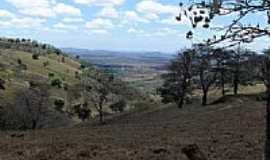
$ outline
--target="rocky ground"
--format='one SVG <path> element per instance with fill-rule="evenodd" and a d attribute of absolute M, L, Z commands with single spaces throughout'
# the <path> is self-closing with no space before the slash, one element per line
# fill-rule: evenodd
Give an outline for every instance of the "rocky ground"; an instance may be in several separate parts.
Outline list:
<path fill-rule="evenodd" d="M 200 148 L 210 160 L 261 160 L 263 154 L 265 114 L 265 110 L 264 103 L 256 101 L 254 97 L 250 96 L 242 96 L 235 98 L 227 97 L 225 103 L 219 103 L 205 107 L 201 107 L 195 104 L 191 104 L 180 110 L 174 107 L 169 107 L 157 110 L 140 112 L 118 116 L 108 120 L 106 125 L 100 126 L 93 123 L 72 128 L 54 129 L 36 131 L 18 132 L 4 132 L 0 133 L 0 160 L 89 160 L 87 159 L 99 160 L 187 160 L 186 156 L 181 153 L 182 148 L 190 144 L 197 144 Z"/>

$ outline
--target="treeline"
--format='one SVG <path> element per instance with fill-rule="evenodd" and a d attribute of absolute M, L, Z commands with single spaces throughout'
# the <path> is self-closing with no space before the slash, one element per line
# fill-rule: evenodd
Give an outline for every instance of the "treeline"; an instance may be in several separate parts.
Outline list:
<path fill-rule="evenodd" d="M 64 54 L 61 50 L 53 46 L 48 44 L 40 43 L 38 41 L 29 39 L 21 38 L 0 38 L 0 49 L 13 49 L 28 52 L 38 54 L 47 54 L 56 53 L 57 55 Z"/>
<path fill-rule="evenodd" d="M 263 83 L 263 79 L 268 76 L 269 68 L 267 69 L 268 60 L 270 53 L 270 49 L 267 49 L 261 54 L 239 47 L 231 50 L 219 48 L 206 47 L 202 45 L 196 45 L 190 49 L 186 49 L 179 53 L 176 58 L 172 60 L 168 67 L 169 72 L 163 76 L 164 80 L 164 85 L 157 90 L 161 94 L 163 103 L 175 102 L 180 109 L 190 97 L 192 91 L 196 89 L 200 89 L 202 94 L 201 101 L 203 105 L 207 105 L 208 95 L 209 90 L 214 89 L 220 89 L 223 96 L 225 96 L 228 89 L 232 89 L 234 94 L 237 95 L 240 85 L 253 85 L 257 83 Z"/>

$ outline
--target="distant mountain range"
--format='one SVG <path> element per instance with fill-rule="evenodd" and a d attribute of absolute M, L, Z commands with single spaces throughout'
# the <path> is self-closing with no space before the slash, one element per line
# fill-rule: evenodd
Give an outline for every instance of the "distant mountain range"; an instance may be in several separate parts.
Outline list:
<path fill-rule="evenodd" d="M 158 66 L 167 64 L 174 56 L 175 55 L 158 52 L 137 52 L 117 51 L 97 50 L 80 49 L 72 48 L 62 48 L 63 51 L 73 56 L 79 56 L 83 59 L 88 60 L 93 64 L 101 65 L 129 65 L 133 66 L 136 65 L 141 65 L 154 66 L 158 65 Z"/>

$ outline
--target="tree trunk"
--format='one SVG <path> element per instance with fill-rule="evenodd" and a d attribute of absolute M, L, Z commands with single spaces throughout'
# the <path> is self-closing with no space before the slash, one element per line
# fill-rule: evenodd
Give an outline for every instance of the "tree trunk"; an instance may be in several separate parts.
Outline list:
<path fill-rule="evenodd" d="M 99 109 L 99 118 L 100 124 L 103 124 L 104 123 L 103 118 L 103 113 L 102 109 Z"/>
<path fill-rule="evenodd" d="M 267 86 L 267 101 L 266 116 L 266 131 L 265 135 L 266 133 L 265 148 L 265 155 L 264 160 L 270 160 L 270 86 Z"/>
<path fill-rule="evenodd" d="M 236 75 L 234 79 L 234 95 L 237 95 L 238 93 L 238 84 L 239 86 L 238 81 L 238 75 Z"/>
<path fill-rule="evenodd" d="M 183 106 L 184 102 L 184 98 L 182 97 L 181 97 L 178 103 L 178 108 L 180 108 L 180 110 Z"/>
<path fill-rule="evenodd" d="M 222 94 L 224 97 L 226 93 L 225 92 L 225 83 L 224 76 L 224 72 L 222 70 L 221 76 L 221 80 L 222 90 Z"/>
<path fill-rule="evenodd" d="M 203 90 L 202 104 L 204 106 L 208 105 L 207 104 L 207 100 L 208 88 L 207 90 Z"/>

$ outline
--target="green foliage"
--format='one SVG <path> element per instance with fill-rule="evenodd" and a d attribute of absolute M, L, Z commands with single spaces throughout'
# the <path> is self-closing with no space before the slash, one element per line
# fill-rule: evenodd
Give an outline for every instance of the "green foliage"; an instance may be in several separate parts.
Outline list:
<path fill-rule="evenodd" d="M 62 80 L 60 78 L 56 78 L 52 80 L 51 81 L 51 86 L 58 87 L 58 88 L 62 88 Z"/>

